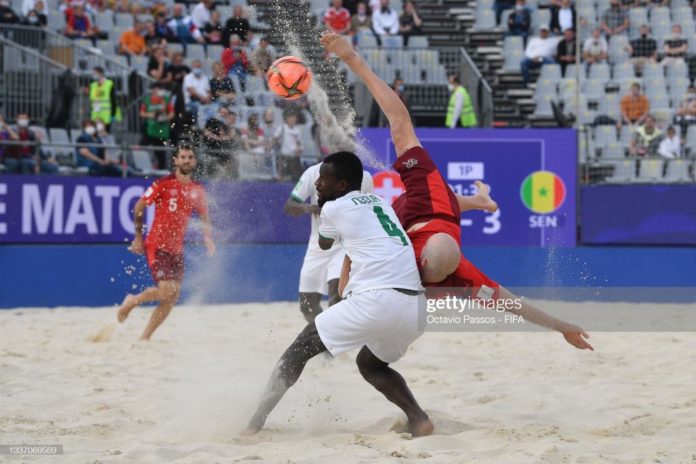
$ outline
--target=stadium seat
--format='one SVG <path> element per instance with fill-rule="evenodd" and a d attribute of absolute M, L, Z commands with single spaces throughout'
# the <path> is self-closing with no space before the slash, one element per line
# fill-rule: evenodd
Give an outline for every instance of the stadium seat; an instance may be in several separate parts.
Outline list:
<path fill-rule="evenodd" d="M 131 56 L 131 66 L 136 69 L 139 73 L 147 74 L 147 70 L 149 58 L 146 56 Z"/>
<path fill-rule="evenodd" d="M 590 79 L 600 79 L 606 81 L 610 80 L 610 68 L 608 64 L 604 63 L 594 64 L 590 67 L 590 71 L 589 75 Z"/>
<path fill-rule="evenodd" d="M 633 64 L 629 61 L 627 61 L 622 63 L 614 65 L 613 70 L 613 75 L 615 81 L 632 80 L 636 79 L 635 78 L 635 72 Z"/>
<path fill-rule="evenodd" d="M 364 34 L 359 34 L 358 39 L 358 46 L 364 48 L 374 48 L 378 46 L 376 37 L 371 33 L 362 33 Z"/>
<path fill-rule="evenodd" d="M 220 61 L 224 48 L 222 45 L 206 45 L 206 55 L 209 60 Z"/>
<path fill-rule="evenodd" d="M 610 125 L 605 125 L 601 126 L 597 126 L 595 129 L 594 140 L 596 147 L 601 148 L 617 142 L 617 135 L 616 126 Z"/>
<path fill-rule="evenodd" d="M 536 10 L 532 10 L 531 21 L 531 27 L 534 35 L 537 35 L 539 32 L 539 28 L 541 25 L 545 25 L 549 26 L 551 19 L 551 13 L 549 9 L 540 9 Z"/>
<path fill-rule="evenodd" d="M 490 9 L 486 9 L 481 11 L 476 11 L 475 15 L 474 30 L 491 30 L 497 27 L 494 10 Z"/>
<path fill-rule="evenodd" d="M 621 114 L 620 109 L 620 96 L 617 94 L 605 94 L 604 98 L 600 99 L 599 110 L 599 114 L 608 116 L 613 118 L 619 120 Z"/>
<path fill-rule="evenodd" d="M 403 48 L 403 37 L 399 35 L 397 36 L 386 36 L 381 38 L 382 42 L 382 46 L 385 48 Z"/>
<path fill-rule="evenodd" d="M 216 4 L 215 9 L 215 10 L 219 12 L 221 19 L 222 24 L 223 24 L 227 21 L 226 20 L 232 17 L 233 9 L 233 7 L 228 5 Z"/>
<path fill-rule="evenodd" d="M 133 26 L 133 15 L 129 13 L 115 13 L 115 26 L 127 29 Z"/>
<path fill-rule="evenodd" d="M 663 168 L 664 164 L 662 159 L 642 159 L 640 162 L 640 167 L 638 179 L 639 181 L 648 182 L 657 182 L 661 180 L 663 176 Z"/>
<path fill-rule="evenodd" d="M 110 34 L 112 29 L 114 25 L 114 14 L 112 10 L 106 9 L 98 13 L 95 18 L 95 24 L 101 31 L 106 32 Z"/>
<path fill-rule="evenodd" d="M 605 93 L 605 82 L 600 79 L 589 79 L 582 82 L 582 88 L 583 94 L 592 99 L 598 99 L 603 97 Z"/>
<path fill-rule="evenodd" d="M 680 78 L 684 79 L 688 79 L 689 70 L 687 64 L 683 61 L 677 61 L 672 63 L 668 66 L 666 66 L 667 78 L 671 80 L 672 79 Z"/>
<path fill-rule="evenodd" d="M 673 159 L 667 161 L 666 171 L 664 180 L 667 182 L 691 182 L 692 178 L 689 172 L 691 162 L 684 159 Z"/>
<path fill-rule="evenodd" d="M 625 159 L 625 146 L 620 143 L 613 142 L 601 149 L 601 156 L 603 160 L 616 161 Z"/>
<path fill-rule="evenodd" d="M 560 65 L 556 64 L 544 64 L 541 68 L 541 70 L 539 78 L 542 79 L 557 80 L 561 80 L 562 78 L 561 72 Z"/>
<path fill-rule="evenodd" d="M 545 79 L 539 79 L 536 84 L 534 95 L 535 97 L 550 96 L 555 98 L 557 93 L 557 86 L 556 81 Z"/>
<path fill-rule="evenodd" d="M 427 36 L 412 36 L 411 38 L 410 36 L 408 47 L 411 48 L 426 48 L 430 45 L 429 44 Z"/>
<path fill-rule="evenodd" d="M 204 46 L 199 44 L 188 44 L 186 48 L 186 56 L 189 63 L 195 60 L 199 60 L 202 62 L 206 60 L 206 52 Z"/>
<path fill-rule="evenodd" d="M 635 8 L 631 8 L 628 10 L 629 16 L 629 37 L 634 38 L 639 37 L 639 30 L 640 26 L 644 24 L 648 24 L 648 20 L 647 9 L 644 7 L 639 7 Z"/>
<path fill-rule="evenodd" d="M 630 54 L 627 49 L 629 42 L 627 35 L 615 35 L 610 38 L 609 43 L 609 61 L 614 64 L 622 63 L 630 59 Z"/>
<path fill-rule="evenodd" d="M 575 64 L 570 64 L 566 66 L 564 78 L 585 79 L 586 75 L 585 71 L 585 67 L 582 65 L 579 66 Z"/>
<path fill-rule="evenodd" d="M 510 71 L 520 71 L 520 66 L 524 53 L 523 41 L 521 37 L 511 36 L 504 39 L 503 54 L 504 59 L 503 70 Z"/>
<path fill-rule="evenodd" d="M 617 183 L 625 183 L 634 182 L 636 179 L 636 160 L 630 159 L 621 160 L 610 162 L 613 167 L 613 174 L 605 179 L 606 182 Z"/>
<path fill-rule="evenodd" d="M 551 104 L 552 98 L 550 95 L 546 95 L 536 98 L 535 99 L 536 105 L 533 115 L 541 117 L 549 117 L 553 115 L 553 112 Z"/>

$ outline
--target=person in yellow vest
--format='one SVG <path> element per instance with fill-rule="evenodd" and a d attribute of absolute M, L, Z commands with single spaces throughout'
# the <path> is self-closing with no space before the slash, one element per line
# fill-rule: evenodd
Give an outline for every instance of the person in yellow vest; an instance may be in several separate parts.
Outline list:
<path fill-rule="evenodd" d="M 101 120 L 109 132 L 112 121 L 121 121 L 121 113 L 116 101 L 115 86 L 113 81 L 106 78 L 102 67 L 96 66 L 93 70 L 93 81 L 90 85 L 89 89 L 90 111 L 90 119 L 94 121 Z"/>
<path fill-rule="evenodd" d="M 468 128 L 478 126 L 477 117 L 469 94 L 465 87 L 461 85 L 458 75 L 451 75 L 449 79 L 448 87 L 451 93 L 448 106 L 446 119 L 445 123 L 446 127 L 453 129 L 457 127 L 459 122 L 461 127 Z"/>
<path fill-rule="evenodd" d="M 660 143 L 664 137 L 663 133 L 655 124 L 655 118 L 651 115 L 647 115 L 645 119 L 644 125 L 640 126 L 636 129 L 635 134 L 631 141 L 629 148 L 629 153 L 634 156 L 656 156 Z"/>

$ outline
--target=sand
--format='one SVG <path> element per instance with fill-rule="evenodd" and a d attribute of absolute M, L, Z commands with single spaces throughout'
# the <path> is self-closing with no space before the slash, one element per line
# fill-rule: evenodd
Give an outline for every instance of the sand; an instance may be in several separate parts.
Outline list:
<path fill-rule="evenodd" d="M 101 463 L 413 463 L 696 463 L 696 337 L 691 333 L 593 333 L 596 353 L 576 351 L 554 333 L 426 333 L 395 367 L 405 375 L 415 394 L 436 424 L 434 436 L 414 439 L 398 430 L 405 417 L 361 379 L 353 362 L 354 354 L 331 359 L 323 355 L 311 361 L 297 385 L 290 391 L 270 417 L 265 430 L 251 438 L 238 436 L 252 411 L 276 359 L 304 324 L 294 303 L 177 307 L 150 343 L 137 341 L 151 309 L 137 309 L 126 323 L 115 328 L 108 342 L 93 343 L 86 340 L 115 318 L 115 308 L 16 309 L 0 312 L 0 444 L 63 444 L 65 454 L 59 457 L 0 457 L 0 462 Z M 572 308 L 573 304 L 559 303 L 552 306 Z"/>

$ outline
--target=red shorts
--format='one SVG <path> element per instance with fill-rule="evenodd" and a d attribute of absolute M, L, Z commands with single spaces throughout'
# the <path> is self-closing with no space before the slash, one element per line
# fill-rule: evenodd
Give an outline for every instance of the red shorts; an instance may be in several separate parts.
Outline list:
<path fill-rule="evenodd" d="M 498 299 L 499 289 L 499 284 L 488 277 L 461 254 L 459 264 L 455 272 L 449 275 L 444 281 L 436 283 L 424 283 L 424 287 L 430 287 L 471 288 L 477 292 L 475 296 Z M 422 272 L 420 261 L 422 251 L 428 239 L 433 235 L 437 233 L 445 233 L 453 237 L 459 246 L 460 244 L 460 235 L 461 231 L 460 227 L 448 221 L 437 219 L 433 219 L 425 226 L 413 232 L 407 232 L 413 244 L 416 258 L 419 269 Z"/>
<path fill-rule="evenodd" d="M 160 248 L 146 247 L 146 256 L 149 269 L 150 268 L 153 279 L 157 284 L 161 281 L 175 281 L 180 283 L 183 279 L 184 273 L 184 263 L 183 254 L 174 254 Z"/>

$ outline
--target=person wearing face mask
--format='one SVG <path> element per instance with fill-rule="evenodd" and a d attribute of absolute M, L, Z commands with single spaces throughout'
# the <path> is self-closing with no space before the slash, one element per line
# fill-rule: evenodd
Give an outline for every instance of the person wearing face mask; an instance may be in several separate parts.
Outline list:
<path fill-rule="evenodd" d="M 417 12 L 414 2 L 408 0 L 404 5 L 404 10 L 399 19 L 399 32 L 404 38 L 404 46 L 408 46 L 410 36 L 423 35 L 422 26 L 423 22 Z"/>
<path fill-rule="evenodd" d="M 461 85 L 459 77 L 453 74 L 449 79 L 448 87 L 451 92 L 446 117 L 445 126 L 451 129 L 455 128 L 459 125 L 465 128 L 477 127 L 477 117 L 469 94 L 466 88 Z"/>
<path fill-rule="evenodd" d="M 23 17 L 28 17 L 31 11 L 35 11 L 39 14 L 44 16 L 48 15 L 48 8 L 46 7 L 46 3 L 42 0 L 23 0 L 21 9 L 21 13 Z"/>
<path fill-rule="evenodd" d="M 349 11 L 343 7 L 343 0 L 332 0 L 332 6 L 325 11 L 323 21 L 327 29 L 338 34 L 345 34 L 349 32 L 351 24 L 351 15 Z"/>
<path fill-rule="evenodd" d="M 9 0 L 0 0 L 0 23 L 9 24 L 15 24 L 19 23 L 19 18 L 17 14 L 12 10 L 11 5 Z"/>
<path fill-rule="evenodd" d="M 24 23 L 29 26 L 42 27 L 47 25 L 47 20 L 46 9 L 43 0 L 39 0 L 34 3 L 32 8 L 24 14 L 25 18 Z M 23 9 L 24 11 L 24 4 Z"/>
<path fill-rule="evenodd" d="M 583 43 L 583 62 L 590 64 L 605 62 L 608 58 L 608 45 L 605 38 L 601 34 L 601 28 L 596 28 L 592 31 L 592 35 Z"/>
<path fill-rule="evenodd" d="M 145 98 L 140 109 L 140 115 L 145 121 L 144 133 L 140 145 L 165 147 L 170 140 L 171 128 L 171 122 L 175 116 L 174 106 L 170 95 L 163 84 L 155 83 L 152 88 L 152 91 Z M 158 161 L 158 169 L 166 169 L 166 152 L 159 150 L 154 153 Z"/>
<path fill-rule="evenodd" d="M 196 116 L 200 105 L 206 105 L 212 101 L 210 83 L 209 77 L 204 75 L 201 60 L 194 60 L 192 64 L 192 71 L 186 75 L 183 80 L 184 98 L 186 110 Z"/>
<path fill-rule="evenodd" d="M 524 41 L 526 41 L 529 31 L 531 23 L 531 13 L 525 4 L 525 0 L 517 0 L 515 6 L 514 12 L 508 16 L 508 36 L 522 36 Z"/>
<path fill-rule="evenodd" d="M 109 131 L 112 121 L 121 121 L 121 111 L 117 104 L 114 81 L 106 78 L 102 67 L 98 66 L 93 69 L 93 80 L 89 88 L 90 112 L 90 118 L 93 120 L 101 120 Z"/>
<path fill-rule="evenodd" d="M 368 15 L 367 6 L 363 1 L 357 4 L 356 10 L 356 14 L 352 16 L 351 21 L 351 34 L 356 35 L 366 32 L 372 33 L 372 18 Z"/>
<path fill-rule="evenodd" d="M 147 48 L 145 37 L 147 34 L 147 25 L 135 19 L 133 27 L 123 32 L 119 40 L 119 53 L 129 56 L 138 56 L 142 55 L 146 52 Z"/>
<path fill-rule="evenodd" d="M 683 63 L 687 55 L 689 45 L 687 40 L 682 35 L 682 27 L 678 24 L 673 24 L 671 31 L 672 33 L 670 38 L 665 41 L 664 48 L 665 57 L 661 63 L 664 66 L 668 66 L 674 63 L 679 62 Z"/>
<path fill-rule="evenodd" d="M 96 124 L 93 120 L 87 120 L 83 125 L 83 131 L 76 141 L 78 145 L 76 151 L 77 167 L 87 167 L 90 175 L 103 176 L 122 176 L 122 170 L 117 162 L 106 158 L 104 149 L 101 147 L 102 142 L 97 133 Z"/>
<path fill-rule="evenodd" d="M 646 62 L 656 62 L 657 56 L 657 42 L 653 39 L 649 37 L 649 27 L 643 23 L 639 29 L 640 37 L 631 41 L 626 50 L 630 53 L 632 63 L 634 64 L 636 72 L 642 75 L 642 70 Z"/>

